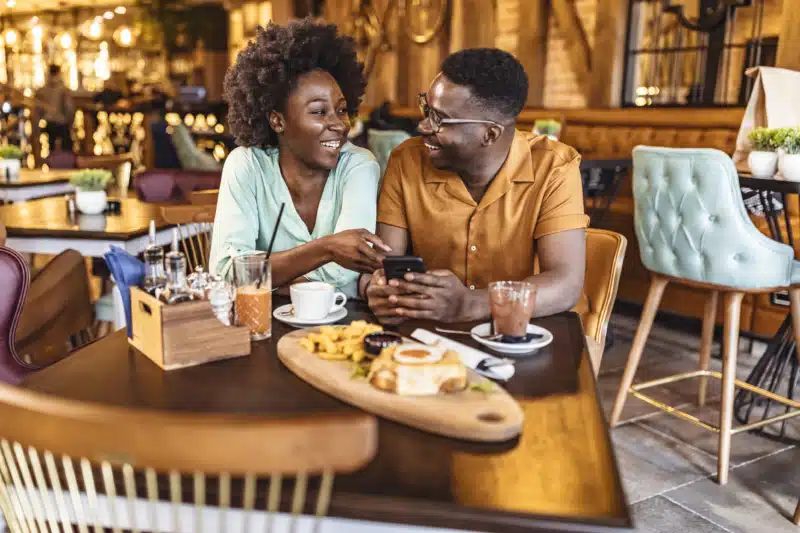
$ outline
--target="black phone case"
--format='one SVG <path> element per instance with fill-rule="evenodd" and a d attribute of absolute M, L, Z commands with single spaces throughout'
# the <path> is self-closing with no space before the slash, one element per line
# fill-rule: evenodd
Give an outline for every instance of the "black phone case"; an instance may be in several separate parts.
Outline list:
<path fill-rule="evenodd" d="M 384 269 L 387 279 L 402 279 L 405 274 L 409 272 L 418 273 L 424 273 L 426 270 L 423 260 L 421 258 L 409 256 L 391 256 L 384 259 Z"/>

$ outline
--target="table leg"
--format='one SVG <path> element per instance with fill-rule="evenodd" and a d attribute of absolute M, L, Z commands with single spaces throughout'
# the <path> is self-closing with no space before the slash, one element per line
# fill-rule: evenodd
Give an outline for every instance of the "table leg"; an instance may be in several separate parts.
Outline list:
<path fill-rule="evenodd" d="M 792 325 L 792 317 L 790 313 L 783 322 L 774 338 L 770 341 L 766 350 L 757 363 L 746 380 L 747 383 L 794 400 L 800 372 L 800 367 L 796 353 L 796 345 Z M 734 413 L 737 421 L 743 424 L 755 422 L 789 411 L 791 408 L 741 388 L 737 393 L 734 405 Z M 787 436 L 786 432 L 788 419 L 752 431 L 770 439 L 789 444 L 796 444 L 800 442 L 800 438 Z"/>

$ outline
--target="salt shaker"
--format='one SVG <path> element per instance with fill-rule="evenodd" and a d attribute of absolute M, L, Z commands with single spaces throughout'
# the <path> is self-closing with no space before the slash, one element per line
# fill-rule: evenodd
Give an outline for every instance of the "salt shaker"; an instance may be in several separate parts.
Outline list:
<path fill-rule="evenodd" d="M 232 322 L 233 300 L 231 286 L 220 278 L 216 277 L 210 284 L 209 293 L 209 301 L 215 315 L 222 324 L 226 326 L 231 326 Z"/>

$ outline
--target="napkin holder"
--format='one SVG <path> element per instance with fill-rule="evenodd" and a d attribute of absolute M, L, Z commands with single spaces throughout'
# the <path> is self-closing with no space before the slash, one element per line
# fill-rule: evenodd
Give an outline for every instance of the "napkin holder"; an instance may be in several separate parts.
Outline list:
<path fill-rule="evenodd" d="M 215 316 L 208 301 L 192 301 L 171 305 L 167 305 L 137 287 L 130 287 L 132 337 L 128 339 L 130 344 L 164 370 L 169 370 L 202 364 L 213 361 L 247 355 L 252 351 L 249 330 L 245 327 L 225 326 Z"/>

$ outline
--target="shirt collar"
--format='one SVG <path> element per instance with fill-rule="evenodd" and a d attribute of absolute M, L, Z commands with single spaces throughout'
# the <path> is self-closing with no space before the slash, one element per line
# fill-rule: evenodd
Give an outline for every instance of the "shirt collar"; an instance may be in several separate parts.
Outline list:
<path fill-rule="evenodd" d="M 509 182 L 535 182 L 532 168 L 530 148 L 524 135 L 516 129 L 507 158 L 505 162 L 495 177 L 493 183 L 498 181 Z M 453 178 L 460 179 L 456 174 L 449 171 L 437 169 L 428 163 L 424 178 L 425 183 L 444 183 Z"/>

